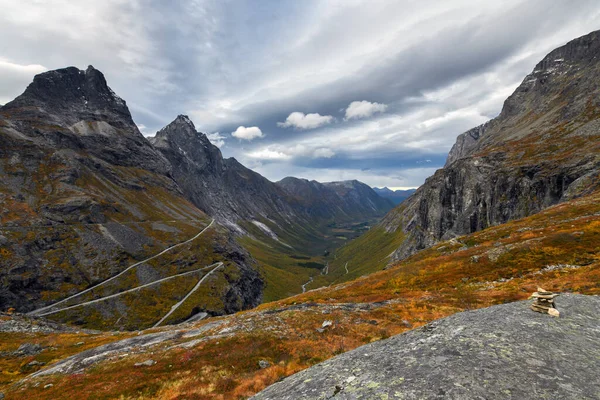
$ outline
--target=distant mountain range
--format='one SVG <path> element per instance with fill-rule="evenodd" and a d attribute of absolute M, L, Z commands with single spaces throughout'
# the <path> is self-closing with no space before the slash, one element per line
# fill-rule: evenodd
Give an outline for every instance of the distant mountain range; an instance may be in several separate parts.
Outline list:
<path fill-rule="evenodd" d="M 392 190 L 387 187 L 380 188 L 374 187 L 373 190 L 380 196 L 391 200 L 396 205 L 400 204 L 414 193 L 417 189 L 397 190 Z"/>
<path fill-rule="evenodd" d="M 231 226 L 242 220 L 262 220 L 269 225 L 274 221 L 281 224 L 288 223 L 354 220 L 381 216 L 394 205 L 388 201 L 381 198 L 368 186 L 357 181 L 323 183 L 290 177 L 274 183 L 257 173 L 245 167 L 233 158 L 224 159 L 219 149 L 211 143 L 203 133 L 198 132 L 188 116 L 181 115 L 155 135 L 149 142 L 171 163 L 173 176 L 186 197 L 202 210 Z"/>

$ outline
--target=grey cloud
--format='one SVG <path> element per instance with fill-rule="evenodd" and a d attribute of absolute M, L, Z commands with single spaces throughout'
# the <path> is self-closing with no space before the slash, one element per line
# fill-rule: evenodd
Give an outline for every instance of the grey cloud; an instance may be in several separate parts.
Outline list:
<path fill-rule="evenodd" d="M 446 1 L 363 1 L 335 3 L 326 1 L 190 0 L 169 4 L 155 0 L 107 1 L 103 2 L 55 0 L 43 2 L 19 2 L 0 0 L 0 34 L 3 39 L 3 53 L 0 59 L 0 104 L 19 95 L 37 71 L 24 66 L 35 65 L 50 69 L 73 65 L 84 68 L 90 63 L 104 72 L 112 88 L 128 102 L 136 121 L 150 135 L 180 114 L 190 114 L 200 131 L 228 133 L 224 153 L 249 163 L 274 180 L 284 171 L 323 180 L 354 176 L 373 185 L 387 183 L 418 185 L 425 177 L 423 172 L 442 165 L 447 151 L 459 133 L 497 114 L 506 95 L 548 50 L 598 27 L 600 4 L 591 0 L 573 1 L 511 0 L 506 2 Z M 278 127 L 294 110 L 334 117 L 337 122 L 304 130 Z M 388 105 L 386 112 L 361 120 L 344 121 L 346 106 L 359 99 Z M 229 136 L 240 126 L 259 127 L 264 134 L 260 140 L 240 141 Z M 261 151 L 272 158 L 261 160 L 248 155 Z M 417 161 L 431 159 L 431 167 L 421 168 Z M 220 144 L 223 138 L 213 133 L 210 140 Z M 284 159 L 275 157 L 287 149 Z M 3 62 L 19 68 L 5 68 Z"/>

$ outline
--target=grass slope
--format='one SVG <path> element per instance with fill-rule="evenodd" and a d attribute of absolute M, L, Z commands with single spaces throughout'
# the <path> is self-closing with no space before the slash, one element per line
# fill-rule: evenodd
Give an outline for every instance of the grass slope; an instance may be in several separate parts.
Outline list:
<path fill-rule="evenodd" d="M 361 234 L 375 221 L 369 221 L 315 226 L 308 224 L 296 224 L 292 227 L 284 224 L 278 224 L 266 219 L 262 221 L 277 237 L 268 235 L 251 222 L 242 224 L 244 228 L 250 234 L 239 240 L 240 244 L 249 251 L 258 263 L 258 267 L 266 284 L 263 299 L 266 302 L 282 299 L 302 292 L 303 284 L 307 290 L 330 285 L 335 282 L 341 282 L 349 280 L 361 275 L 355 273 L 349 274 L 333 273 L 331 266 L 335 261 L 339 247 L 348 243 L 351 239 L 360 240 Z M 373 271 L 366 268 L 367 273 Z M 325 268 L 329 262 L 330 268 Z"/>

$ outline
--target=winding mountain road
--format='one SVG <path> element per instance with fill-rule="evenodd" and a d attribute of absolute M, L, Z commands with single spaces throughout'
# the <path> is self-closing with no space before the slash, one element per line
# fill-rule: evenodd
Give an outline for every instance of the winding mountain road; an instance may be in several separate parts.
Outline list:
<path fill-rule="evenodd" d="M 170 311 L 153 326 L 153 328 L 159 326 L 176 310 L 189 298 L 211 274 L 224 265 L 221 261 L 217 263 L 210 266 L 216 265 L 216 267 L 214 268 L 203 277 L 199 281 L 181 301 L 172 306 Z"/>
<path fill-rule="evenodd" d="M 309 281 L 302 285 L 302 293 L 305 293 L 306 291 L 306 286 L 311 283 L 314 281 L 312 280 L 314 280 L 312 276 L 310 276 L 309 279 Z"/>
<path fill-rule="evenodd" d="M 46 311 L 75 298 L 116 279 L 124 274 L 128 271 L 138 266 L 156 258 L 179 247 L 189 243 L 196 239 L 212 226 L 215 220 L 213 219 L 208 226 L 203 229 L 196 235 L 192 238 L 169 247 L 157 254 L 146 259 L 133 264 L 117 274 L 91 287 L 52 304 L 27 313 L 27 315 L 36 316 L 50 315 L 54 312 L 42 314 Z"/>
<path fill-rule="evenodd" d="M 45 316 L 55 314 L 59 312 L 68 310 L 84 306 L 101 302 L 110 299 L 118 297 L 125 294 L 141 290 L 142 289 L 148 287 L 179 277 L 193 274 L 198 272 L 223 263 L 219 262 L 195 270 L 173 275 L 169 277 L 160 279 L 140 286 L 117 293 L 88 301 L 80 303 L 70 306 L 40 314 L 37 314 L 37 316 Z M 205 277 L 214 271 L 214 269 L 205 276 Z M 201 280 L 205 279 L 203 277 Z"/>

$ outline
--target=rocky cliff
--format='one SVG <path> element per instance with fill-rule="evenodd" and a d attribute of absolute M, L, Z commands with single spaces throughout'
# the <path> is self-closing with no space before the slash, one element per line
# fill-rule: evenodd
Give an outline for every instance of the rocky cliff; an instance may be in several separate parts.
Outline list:
<path fill-rule="evenodd" d="M 600 337 L 597 316 L 600 311 L 600 300 L 598 296 L 566 295 L 559 297 L 558 306 L 562 316 L 556 319 L 547 315 L 533 312 L 529 309 L 530 301 L 512 303 L 453 315 L 420 328 L 391 338 L 364 346 L 326 361 L 274 384 L 252 398 L 257 400 L 348 399 L 398 398 L 403 399 L 503 399 L 510 398 L 529 399 L 550 398 L 573 399 L 596 399 L 600 390 L 596 372 L 600 365 L 600 348 L 596 345 Z"/>
<path fill-rule="evenodd" d="M 498 117 L 459 136 L 449 154 L 446 166 L 439 170 L 422 185 L 412 197 L 391 212 L 383 219 L 381 226 L 389 233 L 400 232 L 407 237 L 392 256 L 390 262 L 404 258 L 439 241 L 476 231 L 535 213 L 547 207 L 590 192 L 599 186 L 600 169 L 600 88 L 597 81 L 600 71 L 600 32 L 592 32 L 553 51 L 544 58 L 506 101 Z"/>

